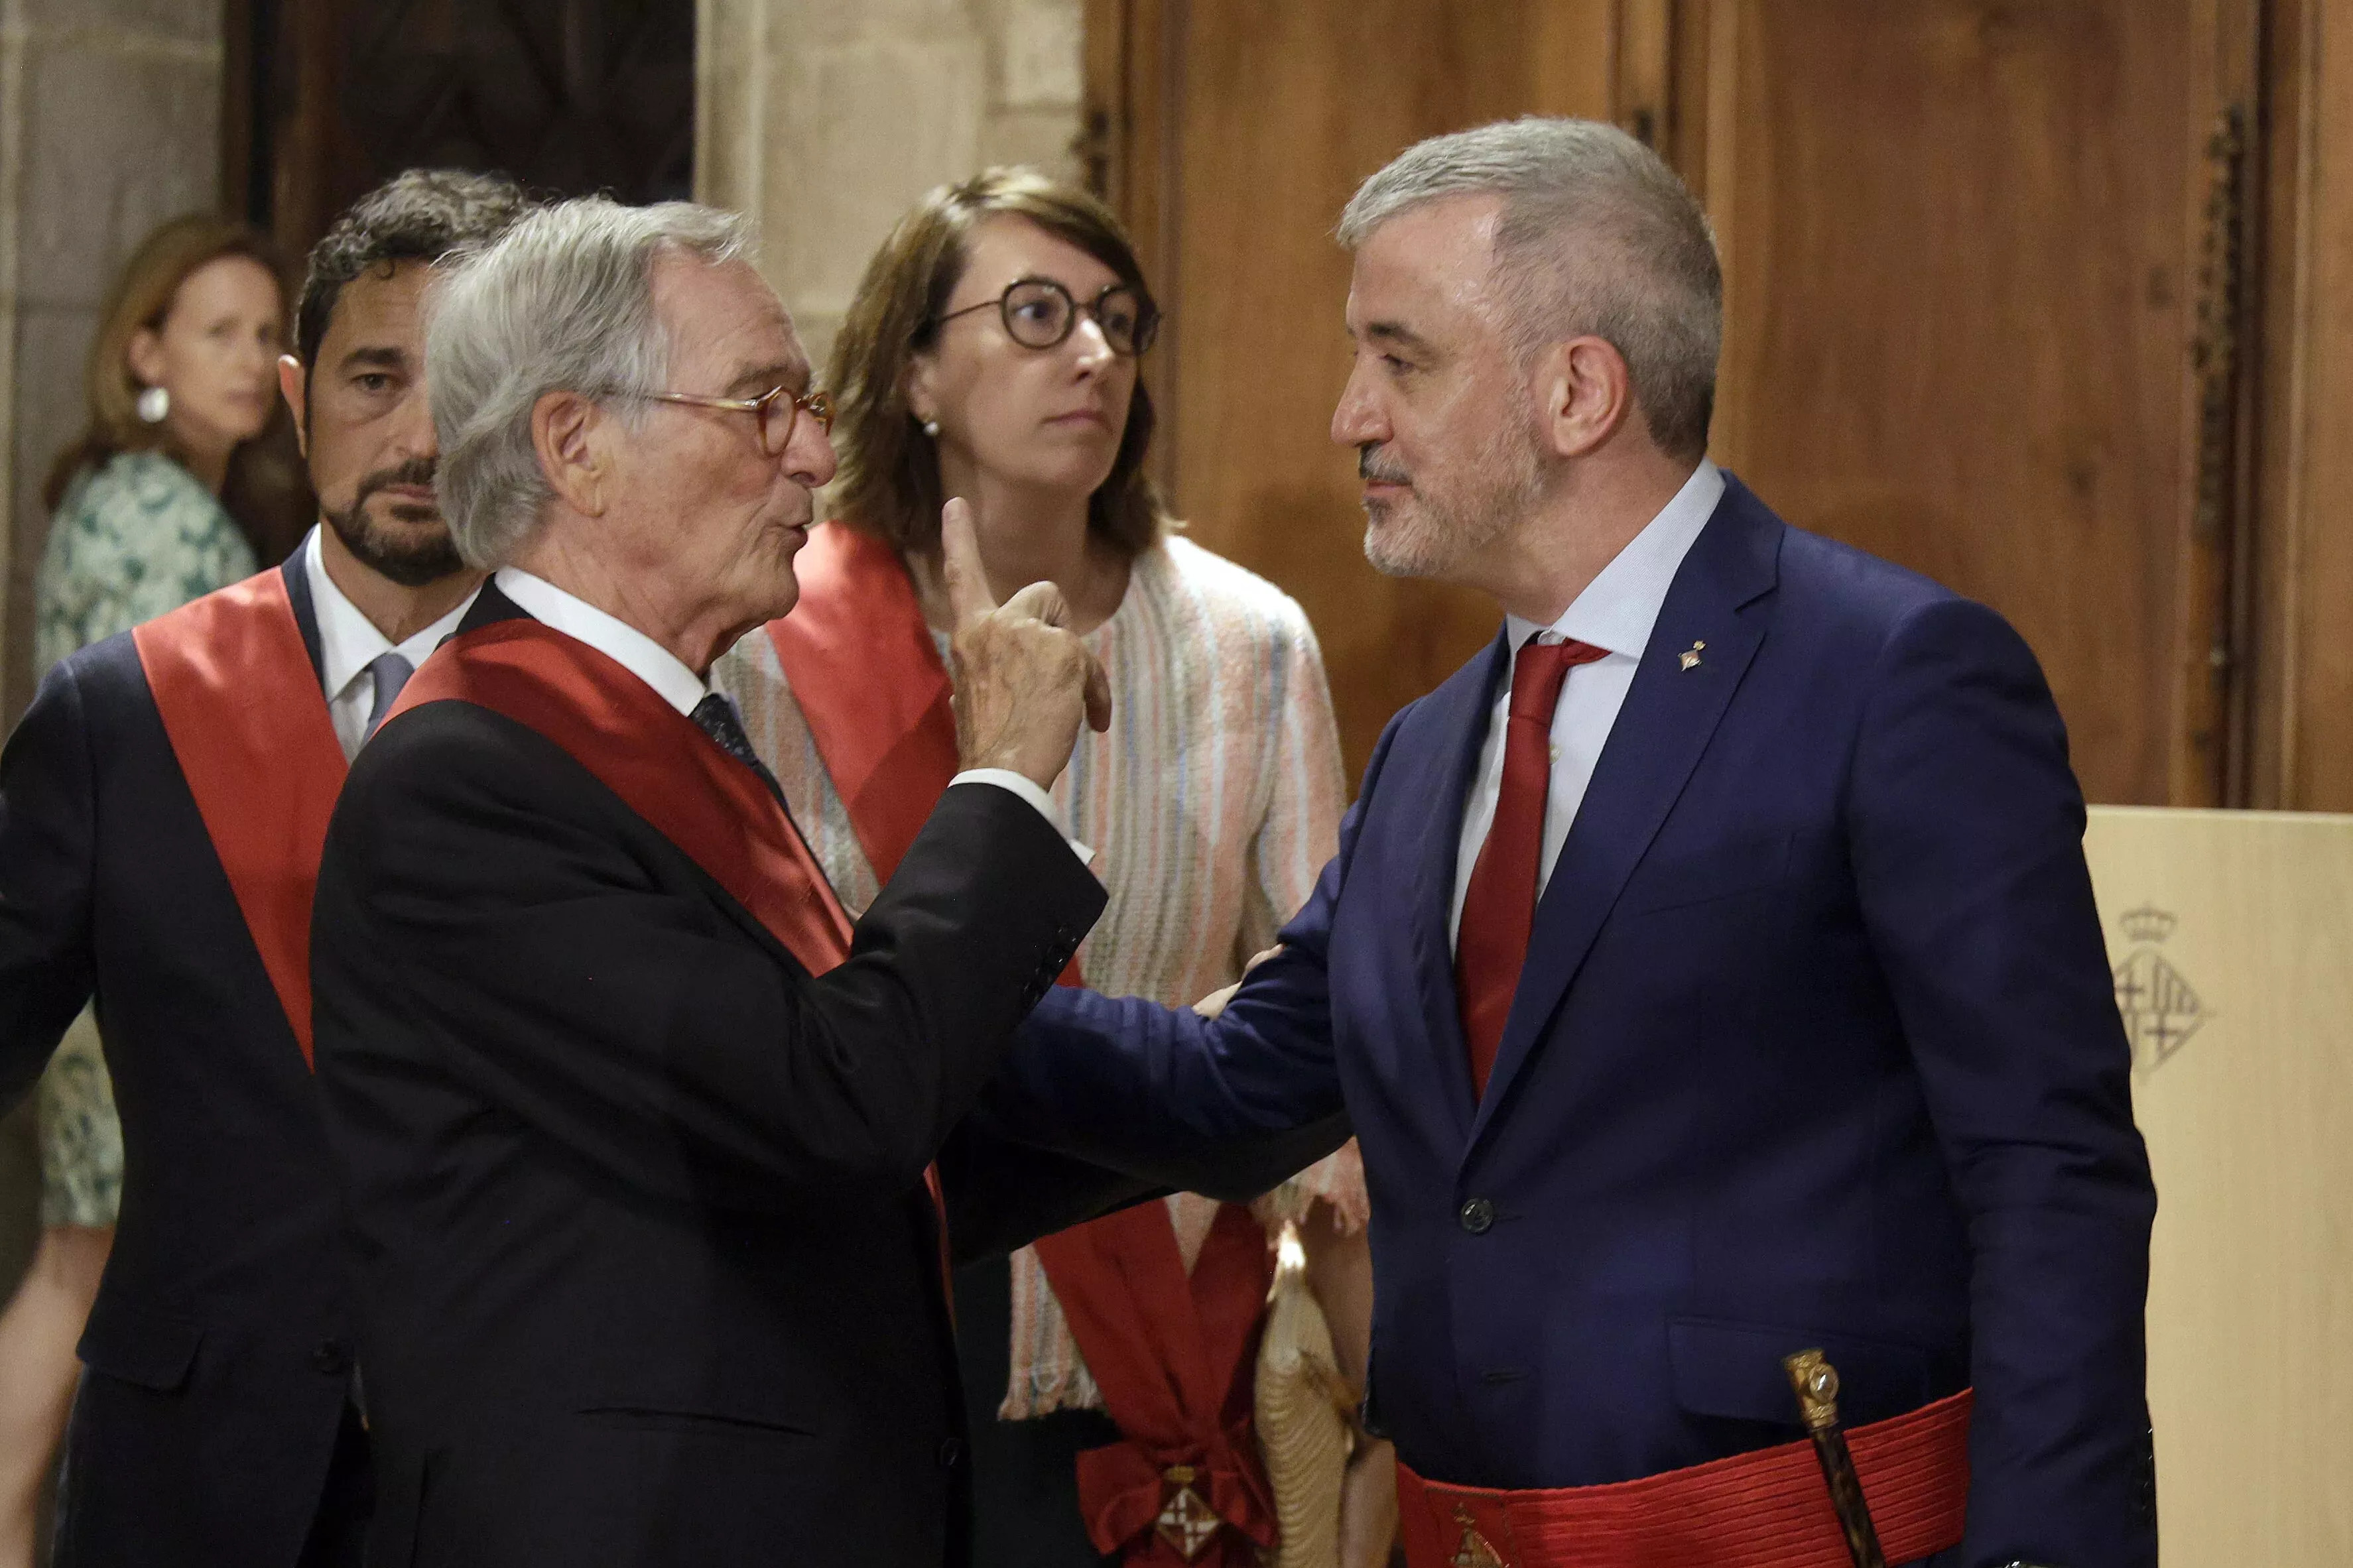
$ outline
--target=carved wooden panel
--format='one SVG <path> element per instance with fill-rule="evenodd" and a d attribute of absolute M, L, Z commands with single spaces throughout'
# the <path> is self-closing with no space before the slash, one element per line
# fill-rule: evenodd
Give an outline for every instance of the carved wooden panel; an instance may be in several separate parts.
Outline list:
<path fill-rule="evenodd" d="M 686 197 L 691 194 L 694 114 L 694 0 L 247 0 L 231 17 L 232 81 L 243 81 L 249 131 L 239 133 L 237 103 L 230 104 L 233 191 L 242 183 L 243 205 L 298 252 L 353 197 L 401 169 L 423 164 L 501 171 L 545 194 L 607 193 L 628 202 Z M 236 59 L 241 28 L 248 58 Z"/>
<path fill-rule="evenodd" d="M 1102 0 L 1090 8 L 1091 132 L 1082 155 L 1129 224 L 1170 324 L 1145 365 L 1162 416 L 1159 470 L 1193 539 L 1273 580 L 1303 604 L 1323 645 L 1349 770 L 1360 770 L 1388 716 L 1435 684 L 1494 635 L 1500 618 L 1488 600 L 1462 590 L 1379 576 L 1365 560 L 1355 452 L 1331 445 L 1327 425 L 1349 366 L 1343 319 L 1350 262 L 1330 236 L 1342 205 L 1358 183 L 1409 143 L 1429 134 L 1522 111 L 1610 116 L 1620 0 Z"/>
<path fill-rule="evenodd" d="M 1271 577 L 1303 601 L 1324 639 L 1350 760 L 1362 760 L 1385 719 L 1493 633 L 1494 608 L 1468 595 L 1377 578 L 1362 562 L 1349 459 L 1324 438 L 1345 365 L 1338 322 L 1348 271 L 1329 228 L 1352 184 L 1416 136 L 1530 110 L 1609 116 L 1654 141 L 1703 195 L 1725 247 L 1728 325 L 1714 449 L 1791 521 L 1915 567 L 2005 612 L 2043 658 L 2094 800 L 2339 805 L 2353 724 L 2324 702 L 2353 688 L 2353 638 L 2331 635 L 2347 578 L 2327 475 L 2353 341 L 2327 288 L 2346 202 L 2327 153 L 2353 153 L 2323 75 L 2335 7 L 2314 0 L 1556 0 L 1556 4 L 1310 0 L 1275 7 L 1213 0 L 1089 0 L 1087 167 L 1130 223 L 1172 317 L 1149 372 L 1167 420 L 1162 472 L 1198 539 Z"/>
<path fill-rule="evenodd" d="M 1813 1 L 1714 0 L 1686 6 L 1685 48 L 1704 57 L 1704 157 L 1685 165 L 1702 185 L 1725 260 L 1727 326 L 1713 449 L 1790 521 L 1915 568 L 2008 616 L 2041 658 L 2071 731 L 2075 764 L 2092 800 L 2212 805 L 2232 799 L 2241 645 L 2232 602 L 2242 498 L 2244 194 L 2252 143 L 2251 0 Z"/>

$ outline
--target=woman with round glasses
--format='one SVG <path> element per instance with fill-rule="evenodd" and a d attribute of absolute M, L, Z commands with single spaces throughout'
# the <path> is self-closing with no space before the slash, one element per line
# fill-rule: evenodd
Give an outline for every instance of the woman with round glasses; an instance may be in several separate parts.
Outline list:
<path fill-rule="evenodd" d="M 1065 980 L 1181 1005 L 1227 985 L 1303 901 L 1335 846 L 1344 792 L 1335 722 L 1316 642 L 1298 605 L 1269 584 L 1177 535 L 1144 469 L 1155 416 L 1137 373 L 1159 319 L 1132 248 L 1110 211 L 1088 194 L 1026 171 L 994 170 L 930 195 L 902 220 L 869 266 L 830 357 L 841 466 L 832 511 L 795 560 L 801 595 L 794 612 L 722 658 L 712 679 L 734 695 L 815 853 L 853 913 L 872 900 L 956 769 L 939 550 L 940 509 L 953 496 L 972 505 L 990 586 L 1000 599 L 1034 580 L 1055 581 L 1114 687 L 1111 731 L 1084 736 L 1055 794 L 1069 831 L 1092 848 L 1111 901 Z M 1136 1562 L 1194 1531 L 1194 1565 L 1253 1564 L 1273 1539 L 1276 1502 L 1249 1433 L 1256 1332 L 1267 1290 L 1269 1228 L 1297 1216 L 1346 1375 L 1361 1381 L 1371 1300 L 1362 1169 L 1352 1144 L 1250 1210 L 1189 1195 L 1139 1206 L 959 1275 L 956 1321 L 971 1419 L 976 1563 L 988 1568 Z M 1377 1558 L 1387 1561 L 1384 1502 L 1374 1493 Z M 1378 1453 L 1356 1473 L 1379 1482 Z"/>

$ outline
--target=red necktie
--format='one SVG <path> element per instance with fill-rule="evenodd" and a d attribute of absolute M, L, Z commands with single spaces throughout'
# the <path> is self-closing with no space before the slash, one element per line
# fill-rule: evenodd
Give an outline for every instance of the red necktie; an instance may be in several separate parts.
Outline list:
<path fill-rule="evenodd" d="M 1493 823 L 1476 860 L 1465 894 L 1457 939 L 1458 993 L 1475 1095 L 1484 1096 L 1531 939 L 1551 764 L 1550 731 L 1560 693 L 1570 668 L 1605 658 L 1608 650 L 1577 641 L 1544 645 L 1532 637 L 1516 656 L 1510 692 L 1501 784 Z"/>

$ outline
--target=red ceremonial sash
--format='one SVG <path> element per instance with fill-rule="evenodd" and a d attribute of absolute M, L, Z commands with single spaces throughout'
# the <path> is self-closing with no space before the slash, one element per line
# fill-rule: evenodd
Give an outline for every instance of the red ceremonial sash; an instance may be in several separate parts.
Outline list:
<path fill-rule="evenodd" d="M 909 574 L 891 544 L 835 521 L 815 529 L 793 562 L 799 595 L 791 614 L 768 624 L 767 634 L 878 883 L 888 881 L 960 765 L 949 679 L 922 614 Z"/>
<path fill-rule="evenodd" d="M 720 884 L 816 977 L 839 965 L 849 954 L 852 925 L 797 828 L 757 773 L 724 753 L 702 729 L 617 661 L 587 644 L 529 617 L 515 616 L 448 639 L 409 679 L 386 721 L 431 700 L 462 700 L 501 714 L 552 741 Z M 923 1181 L 934 1212 L 944 1292 L 950 1287 L 945 1199 L 934 1167 L 927 1164 Z"/>
<path fill-rule="evenodd" d="M 1096 1552 L 1164 1568 L 1253 1568 L 1278 1539 L 1277 1516 L 1254 1438 L 1250 1397 L 1261 1310 L 1272 1277 L 1265 1235 L 1247 1208 L 1222 1205 L 1188 1279 L 1164 1202 L 1150 1202 L 1036 1242 L 1066 1317 L 1124 1440 L 1079 1456 L 1077 1480 L 1085 1526 Z"/>
<path fill-rule="evenodd" d="M 329 820 L 348 769 L 280 572 L 272 568 L 133 628 L 134 646 L 165 732 L 228 883 L 307 1064 L 312 1056 L 309 933 L 316 879 Z"/>
<path fill-rule="evenodd" d="M 1620 1483 L 1556 1489 L 1505 1490 L 1431 1483 L 1398 1464 L 1400 1528 L 1409 1568 L 1679 1568 L 1702 1563 L 1715 1568 L 1846 1568 L 1852 1560 L 1810 1441 L 1799 1441 Z M 1963 1540 L 1969 1472 L 1967 1448 L 1973 1394 L 1968 1389 L 1918 1409 L 1848 1433 L 1854 1465 L 1887 1562 L 1907 1563 L 1947 1550 Z"/>
<path fill-rule="evenodd" d="M 848 957 L 851 925 L 807 847 L 758 774 L 721 750 L 701 728 L 622 665 L 587 644 L 529 617 L 516 617 L 486 625 L 446 641 L 408 680 L 388 719 L 434 700 L 462 700 L 504 715 L 552 741 L 697 864 L 781 942 L 814 977 L 828 972 Z"/>
<path fill-rule="evenodd" d="M 1263 1235 L 1244 1210 L 1222 1209 L 1189 1284 L 1166 1204 L 1154 1201 L 1038 1242 L 1036 1249 L 1124 1443 L 1082 1457 L 1079 1476 L 1082 1508 L 1101 1552 L 1129 1548 L 1131 1562 L 1157 1561 L 1152 1523 L 1163 1510 L 1165 1471 L 1181 1462 L 1198 1471 L 1195 1495 L 1250 1541 L 1271 1544 L 1274 1517 L 1246 1418 L 1234 1429 L 1221 1415 L 1229 1391 L 1251 1371 L 1250 1352 L 1271 1275 Z M 878 882 L 887 882 L 960 765 L 949 682 L 903 562 L 888 543 L 836 521 L 817 529 L 794 561 L 800 594 L 791 613 L 766 627 L 781 666 Z M 1251 1562 L 1232 1532 L 1218 1531 L 1238 1563 Z M 1084 984 L 1074 958 L 1060 983 Z M 1172 1404 L 1172 1375 L 1188 1393 Z"/>

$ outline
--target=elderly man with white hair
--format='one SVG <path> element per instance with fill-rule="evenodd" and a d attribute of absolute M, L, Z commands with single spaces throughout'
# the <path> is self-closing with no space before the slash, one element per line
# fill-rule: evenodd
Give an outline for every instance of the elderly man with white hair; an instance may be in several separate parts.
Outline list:
<path fill-rule="evenodd" d="M 313 923 L 318 1074 L 345 1192 L 379 1498 L 369 1561 L 383 1564 L 851 1563 L 933 1567 L 952 1556 L 963 1480 L 937 1159 L 1020 1018 L 1068 962 L 1105 895 L 1050 816 L 1047 794 L 1084 721 L 1106 721 L 1101 678 L 1045 584 L 993 605 L 965 516 L 947 517 L 960 743 L 966 764 L 878 900 L 854 926 L 844 916 L 706 669 L 738 636 L 789 610 L 815 489 L 834 472 L 828 412 L 787 314 L 750 265 L 742 219 L 685 204 L 635 209 L 591 199 L 546 207 L 450 270 L 433 298 L 426 355 L 445 513 L 466 560 L 494 574 L 458 633 L 418 670 L 352 773 L 328 837 Z"/>
<path fill-rule="evenodd" d="M 1348 1112 L 1371 1189 L 1377 1315 L 1366 1424 L 1395 1437 L 1409 1563 L 1813 1568 L 1885 1561 L 2149 1568 L 2157 1555 L 2142 1322 L 2155 1194 L 2129 1102 L 2129 1066 L 2080 841 L 2084 815 L 2059 716 L 2031 653 L 1998 615 L 1908 573 L 1791 527 L 1704 456 L 1720 330 L 1719 265 L 1699 205 L 1652 152 L 1606 124 L 1526 119 L 1424 142 L 1365 183 L 1339 225 L 1355 261 L 1345 321 L 1356 351 L 1331 434 L 1358 453 L 1373 564 L 1488 593 L 1504 623 L 1494 643 L 1386 730 L 1316 894 L 1216 1020 L 1063 990 L 1043 1001 L 1017 1046 L 997 1109 L 1072 1152 L 1163 1145 Z M 1862 1486 L 1834 1511 L 1784 1358 L 1827 1352 Z"/>

